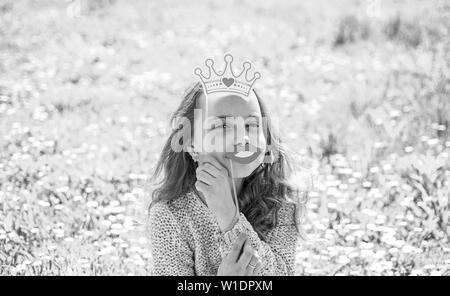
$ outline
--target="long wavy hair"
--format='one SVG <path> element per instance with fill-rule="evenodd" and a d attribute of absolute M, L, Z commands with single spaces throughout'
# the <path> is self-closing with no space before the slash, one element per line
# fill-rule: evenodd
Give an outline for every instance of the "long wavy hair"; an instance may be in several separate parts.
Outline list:
<path fill-rule="evenodd" d="M 307 192 L 301 192 L 288 182 L 288 176 L 292 171 L 291 160 L 284 145 L 272 127 L 268 110 L 254 88 L 253 90 L 259 102 L 262 117 L 267 120 L 267 126 L 264 130 L 268 150 L 265 154 L 270 153 L 276 157 L 272 163 L 263 163 L 248 176 L 244 178 L 241 191 L 238 195 L 239 208 L 250 222 L 261 239 L 265 241 L 267 232 L 274 228 L 278 221 L 278 211 L 284 202 L 296 204 L 296 228 L 301 238 L 306 238 L 299 221 L 303 220 L 305 211 L 305 204 L 307 200 Z M 199 106 L 198 100 L 203 92 L 202 84 L 197 82 L 187 89 L 179 106 L 170 119 L 172 129 L 161 153 L 151 180 L 157 181 L 158 177 L 163 177 L 157 182 L 151 195 L 152 199 L 149 208 L 155 203 L 161 200 L 171 200 L 187 193 L 192 190 L 197 192 L 195 188 L 197 163 L 192 159 L 191 155 L 187 152 L 190 139 L 179 144 L 184 148 L 179 152 L 174 151 L 171 146 L 172 140 L 182 128 L 180 118 L 188 118 L 191 124 L 191 139 L 194 132 L 194 109 Z M 297 198 L 303 193 L 301 201 Z"/>

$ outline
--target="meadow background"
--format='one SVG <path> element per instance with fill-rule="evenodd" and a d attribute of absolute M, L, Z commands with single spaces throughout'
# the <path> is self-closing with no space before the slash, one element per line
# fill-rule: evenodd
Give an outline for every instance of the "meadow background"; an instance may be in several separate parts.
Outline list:
<path fill-rule="evenodd" d="M 100 1 L 22 1 L 0 0 L 0 275 L 149 275 L 151 261 L 145 229 L 146 207 L 151 186 L 148 181 L 168 131 L 170 115 L 177 105 L 187 86 L 194 82 L 193 69 L 209 56 L 219 62 L 225 52 L 232 52 L 238 70 L 244 59 L 251 61 L 262 75 L 256 86 L 275 116 L 282 119 L 281 132 L 299 165 L 293 180 L 303 187 L 305 178 L 312 175 L 307 220 L 303 225 L 311 240 L 299 244 L 297 266 L 298 275 L 449 275 L 450 265 L 450 185 L 450 1 L 319 0 L 287 1 Z"/>

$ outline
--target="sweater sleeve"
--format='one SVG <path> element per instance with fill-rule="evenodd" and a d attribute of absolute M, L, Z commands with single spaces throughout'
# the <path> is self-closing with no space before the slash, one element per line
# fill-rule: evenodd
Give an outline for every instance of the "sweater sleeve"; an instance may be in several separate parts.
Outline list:
<path fill-rule="evenodd" d="M 150 246 L 152 257 L 152 275 L 159 276 L 188 276 L 195 275 L 193 254 L 182 234 L 180 227 L 175 217 L 168 206 L 165 202 L 158 202 L 150 208 L 148 229 L 149 233 Z"/>
<path fill-rule="evenodd" d="M 279 210 L 278 217 L 278 223 L 272 230 L 267 233 L 266 242 L 261 240 L 253 227 L 242 212 L 240 212 L 239 219 L 233 227 L 233 228 L 223 233 L 220 233 L 218 238 L 222 259 L 229 253 L 234 243 L 241 232 L 246 233 L 252 245 L 262 260 L 262 267 L 260 275 L 294 275 L 295 271 L 295 255 L 299 235 L 296 226 L 295 209 L 295 204 L 289 204 L 285 203 Z"/>

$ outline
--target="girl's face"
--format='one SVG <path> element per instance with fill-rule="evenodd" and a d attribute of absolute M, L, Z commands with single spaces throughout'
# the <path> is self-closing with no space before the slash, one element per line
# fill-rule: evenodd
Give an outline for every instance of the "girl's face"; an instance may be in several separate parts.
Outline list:
<path fill-rule="evenodd" d="M 263 162 L 266 145 L 266 140 L 264 135 L 262 115 L 257 97 L 252 91 L 248 97 L 232 93 L 219 92 L 219 93 L 208 94 L 207 117 L 205 121 L 206 101 L 206 97 L 203 93 L 199 99 L 199 106 L 202 110 L 202 117 L 195 115 L 195 137 L 200 137 L 203 135 L 201 142 L 196 141 L 196 143 L 203 143 L 202 150 L 199 155 L 199 163 L 201 164 L 204 160 L 204 156 L 208 154 L 214 157 L 226 167 L 230 170 L 230 158 L 233 163 L 233 173 L 235 178 L 243 178 L 248 176 Z M 203 119 L 203 134 L 201 133 L 202 121 Z M 195 150 L 200 150 L 197 146 Z"/>

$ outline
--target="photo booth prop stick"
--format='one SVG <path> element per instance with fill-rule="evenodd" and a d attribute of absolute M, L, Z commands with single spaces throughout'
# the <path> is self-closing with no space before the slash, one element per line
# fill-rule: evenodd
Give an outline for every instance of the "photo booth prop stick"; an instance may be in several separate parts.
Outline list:
<path fill-rule="evenodd" d="M 204 77 L 201 68 L 195 67 L 194 74 L 198 76 L 203 87 L 204 93 L 206 98 L 205 103 L 205 116 L 204 123 L 208 118 L 208 108 L 209 94 L 217 92 L 222 92 L 231 94 L 235 94 L 247 100 L 253 88 L 255 81 L 261 77 L 260 73 L 256 72 L 252 79 L 248 79 L 248 73 L 251 67 L 251 63 L 248 61 L 244 62 L 242 71 L 237 75 L 234 74 L 231 63 L 233 60 L 233 56 L 229 54 L 224 55 L 225 64 L 225 68 L 223 71 L 217 72 L 214 67 L 214 63 L 212 59 L 206 59 L 205 64 L 208 68 L 208 75 Z M 233 193 L 233 197 L 236 208 L 235 216 L 233 220 L 234 222 L 240 211 L 239 207 L 234 179 L 234 174 L 233 161 L 243 164 L 248 164 L 255 160 L 259 154 L 264 151 L 260 148 L 250 144 L 246 144 L 244 151 L 256 151 L 247 156 L 242 158 L 240 155 L 243 151 L 237 151 L 235 147 L 232 152 L 224 152 L 229 161 L 230 170 L 232 181 Z"/>

